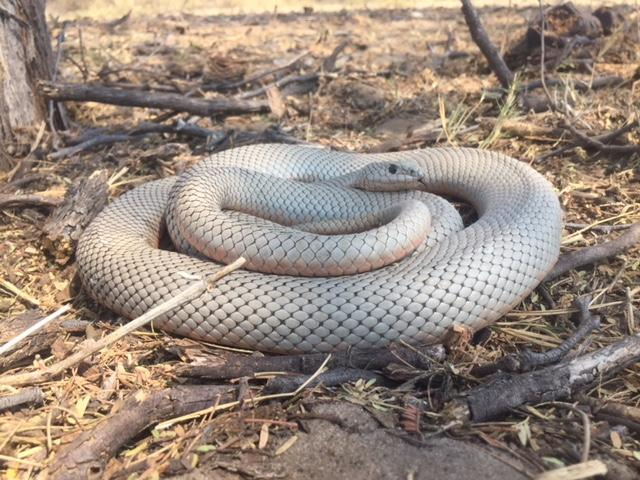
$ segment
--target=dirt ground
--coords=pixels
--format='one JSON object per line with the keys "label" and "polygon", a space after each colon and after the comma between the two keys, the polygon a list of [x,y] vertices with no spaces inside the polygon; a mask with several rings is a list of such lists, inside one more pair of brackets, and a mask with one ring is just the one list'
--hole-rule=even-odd
{"label": "dirt ground", "polygon": [[[591,245],[618,234],[615,228],[640,221],[640,155],[605,154],[573,143],[555,112],[528,112],[498,94],[498,83],[472,40],[458,8],[380,9],[233,15],[133,14],[119,23],[82,16],[64,23],[54,16],[49,20],[54,49],[61,50],[58,81],[93,82],[123,88],[135,87],[209,98],[240,95],[261,85],[244,86],[241,80],[299,58],[294,66],[260,80],[267,84],[284,75],[323,72],[316,80],[282,85],[269,99],[272,113],[203,118],[151,109],[67,102],[70,132],[45,133],[37,146],[33,180],[13,189],[4,175],[0,187],[11,193],[34,193],[59,201],[72,186],[99,169],[108,171],[111,198],[152,179],[175,174],[217,149],[242,144],[244,134],[270,131],[339,150],[382,151],[451,144],[494,149],[527,162],[555,185],[566,216],[563,252]],[[430,405],[436,397],[443,401],[479,381],[468,375],[471,367],[529,347],[541,351],[558,346],[576,328],[571,320],[573,298],[588,293],[595,297],[590,309],[601,316],[603,326],[591,335],[581,352],[599,348],[639,332],[636,322],[640,300],[640,250],[636,247],[606,262],[569,273],[546,285],[553,303],[536,291],[512,312],[448,358],[444,373],[410,390],[356,384],[330,389],[316,386],[293,400],[231,410],[176,424],[161,433],[151,427],[127,442],[108,463],[104,478],[345,478],[532,478],[546,470],[579,462],[583,446],[583,424],[574,411],[552,404],[523,407],[494,423],[455,423],[435,407],[409,432],[402,420],[415,399]],[[0,414],[0,473],[8,478],[35,478],[80,432],[92,429],[118,411],[128,395],[139,390],[156,390],[187,380],[175,378],[177,365],[225,356],[228,350],[148,330],[130,335],[42,387],[44,403]],[[91,301],[76,285],[74,264],[50,253],[42,239],[42,228],[51,208],[33,207],[0,210],[0,278],[15,288],[0,287],[0,326],[18,318],[43,316],[68,302],[74,307],[63,319],[92,322],[78,331],[61,330],[53,344],[38,355],[1,368],[4,374],[39,368],[67,356],[82,341],[112,332],[122,320]],[[592,136],[615,130],[640,114],[638,10],[629,6],[619,28],[564,59],[553,75],[562,80],[550,93],[570,104],[580,130]],[[640,472],[640,426],[630,419],[606,419],[582,405],[590,416],[590,458],[602,460],[610,469],[606,478],[636,478]],[[179,119],[214,131],[208,143],[185,135],[151,134],[71,155],[54,156],[64,147],[80,141],[91,128],[127,133],[144,122],[175,124]],[[505,53],[522,35],[536,8],[483,8],[483,19],[494,43]],[[591,398],[640,408],[640,370],[634,364],[583,392]],[[575,84],[605,75],[622,77],[616,87],[579,91]],[[535,52],[517,68],[521,84],[540,77]],[[257,397],[264,382],[251,378],[248,388]],[[16,161],[29,151],[26,144],[12,146]],[[622,139],[628,144],[640,142],[637,128]],[[231,84],[240,85],[217,93],[207,86]],[[321,68],[344,41],[329,70]],[[13,388],[0,386],[0,395],[14,393]],[[55,43],[64,29],[62,48]],[[311,411],[318,417],[300,420]]]}

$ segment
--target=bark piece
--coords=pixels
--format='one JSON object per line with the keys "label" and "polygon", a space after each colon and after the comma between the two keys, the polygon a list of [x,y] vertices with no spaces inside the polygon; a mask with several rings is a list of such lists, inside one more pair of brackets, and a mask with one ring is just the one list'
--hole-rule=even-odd
{"label": "bark piece", "polygon": [[43,226],[43,243],[45,247],[54,257],[59,265],[65,265],[73,256],[77,242],[85,228],[89,223],[106,205],[108,198],[108,172],[104,170],[98,170],[85,179],[81,180],[79,184],[71,186],[61,205],[52,213]]}

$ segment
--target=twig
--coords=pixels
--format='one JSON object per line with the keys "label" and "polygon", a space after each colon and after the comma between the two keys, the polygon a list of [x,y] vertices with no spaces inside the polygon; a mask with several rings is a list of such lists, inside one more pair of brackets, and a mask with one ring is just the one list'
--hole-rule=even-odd
{"label": "twig", "polygon": [[583,223],[573,223],[569,222],[564,224],[564,228],[570,229],[598,231],[605,233],[610,233],[614,231],[623,230],[627,230],[633,226],[632,224],[601,225],[591,225]]}
{"label": "twig", "polygon": [[[625,81],[622,77],[613,75],[609,76],[603,76],[595,78],[588,82],[580,80],[575,80],[573,83],[573,87],[578,91],[583,91],[594,90],[619,85]],[[519,88],[520,91],[527,92],[542,87],[543,83],[541,79],[536,79],[524,85]],[[545,78],[544,83],[549,87],[561,85],[565,82],[560,79],[550,78]]]}
{"label": "twig", "polygon": [[185,135],[206,140],[205,145],[207,150],[218,151],[238,145],[258,142],[265,143],[289,143],[293,144],[306,143],[283,132],[278,128],[268,127],[264,131],[253,132],[220,131],[207,129],[178,119],[175,125],[158,124],[145,122],[130,131],[106,134],[102,130],[98,130],[95,136],[89,138],[85,135],[70,142],[72,146],[61,149],[48,157],[52,159],[59,159],[75,155],[90,149],[119,142],[139,140],[147,135],[159,133]]}
{"label": "twig", "polygon": [[483,26],[476,9],[470,0],[461,0],[463,13],[473,39],[487,60],[491,69],[497,76],[503,88],[508,89],[512,84],[514,80],[514,76],[489,38],[486,31]]}
{"label": "twig", "polygon": [[56,175],[48,173],[30,173],[22,177],[6,183],[0,187],[0,193],[8,193],[12,191],[15,191],[31,183],[37,182],[41,180],[49,180],[56,181]]}
{"label": "twig", "polygon": [[97,147],[134,139],[133,135],[125,134],[108,134],[104,135],[99,135],[79,144],[69,147],[60,149],[48,156],[52,160],[57,160],[72,156],[93,148]]}
{"label": "twig", "polygon": [[591,426],[589,417],[586,413],[575,406],[569,403],[563,402],[554,402],[547,402],[545,405],[550,405],[568,409],[579,415],[581,417],[583,425],[583,448],[581,456],[581,463],[586,463],[589,459],[590,448],[591,440]]}
{"label": "twig", "polygon": [[4,288],[18,297],[23,300],[36,307],[40,305],[40,302],[35,298],[16,286],[12,283],[0,277],[0,287]]}
{"label": "twig", "polygon": [[559,346],[543,352],[535,352],[527,349],[520,354],[521,371],[525,372],[540,367],[556,363],[562,359],[577,345],[589,336],[592,332],[600,327],[600,317],[597,315],[592,315],[589,310],[589,306],[591,302],[591,295],[586,295],[581,297],[577,297],[573,303],[574,307],[578,309],[579,321],[578,328]]}
{"label": "twig", "polygon": [[[589,149],[594,149],[604,153],[623,154],[630,154],[640,152],[640,144],[616,145],[607,145],[596,138],[590,137],[577,129],[567,121],[565,121],[564,126],[573,136],[578,144],[583,147]],[[627,126],[622,128],[617,130],[624,130]],[[607,137],[611,137],[611,133],[605,136]]]}
{"label": "twig", "polygon": [[292,83],[300,83],[316,81],[322,76],[318,73],[310,73],[301,75],[295,74],[289,75],[267,85],[236,95],[234,98],[246,100],[252,98],[265,94],[268,89],[274,86],[280,89]]}
{"label": "twig", "polygon": [[634,224],[623,234],[617,238],[606,242],[563,254],[554,267],[545,277],[544,281],[550,281],[555,279],[569,271],[586,265],[599,262],[630,248],[640,241],[640,222]]}
{"label": "twig", "polygon": [[42,195],[32,194],[17,195],[9,194],[0,194],[0,210],[6,208],[18,208],[41,207],[50,208],[58,206],[62,202],[62,198],[47,197]]}
{"label": "twig", "polygon": [[524,373],[540,367],[556,363],[562,359],[577,345],[581,342],[596,329],[600,327],[600,317],[596,315],[592,315],[589,310],[589,306],[591,302],[591,296],[578,297],[574,301],[574,307],[578,309],[579,321],[579,326],[560,346],[541,353],[532,351],[527,349],[518,354],[506,356],[496,362],[476,367],[471,370],[471,374],[478,377],[482,377],[500,371],[513,373],[514,372]]}
{"label": "twig", "polygon": [[78,101],[82,102],[91,101],[122,106],[155,108],[186,112],[205,117],[210,117],[239,114],[258,113],[264,113],[270,110],[267,102],[252,102],[235,99],[220,98],[214,99],[205,99],[191,98],[183,95],[159,92],[152,92],[141,90],[112,88],[98,85],[70,84],[64,84],[48,82],[39,82],[40,92],[46,97],[61,101]]}
{"label": "twig", "polygon": [[0,397],[0,412],[27,404],[42,404],[44,399],[43,391],[37,387],[32,387],[30,388],[23,389],[14,394]]}
{"label": "twig", "polygon": [[589,397],[585,395],[579,395],[576,399],[581,403],[588,405],[593,409],[595,414],[597,415],[601,413],[628,419],[639,425],[640,423],[640,408],[633,406]]}
{"label": "twig", "polygon": [[[634,120],[611,132],[591,137],[587,137],[593,140],[595,140],[604,144],[614,141],[620,136],[632,130],[638,126],[639,122]],[[565,145],[559,148],[536,157],[535,162],[540,162],[547,159],[561,154],[576,147],[575,143],[569,145]]]}
{"label": "twig", "polygon": [[241,257],[232,263],[222,268],[217,272],[209,277],[199,280],[172,298],[153,308],[135,319],[124,325],[105,337],[97,341],[90,340],[83,343],[79,351],[62,360],[39,371],[0,377],[0,385],[22,385],[45,382],[93,354],[112,344],[123,337],[149,323],[159,316],[172,310],[185,302],[198,296],[208,289],[217,281],[233,271],[241,267],[245,262],[245,258]]}
{"label": "twig", "polygon": [[264,77],[275,74],[288,69],[296,65],[300,60],[309,55],[310,51],[306,50],[282,65],[264,70],[255,74],[248,78],[239,80],[239,81],[228,84],[214,85],[202,85],[203,90],[214,90],[225,91],[256,83]]}
{"label": "twig", "polygon": [[38,331],[44,327],[49,323],[62,315],[71,309],[71,305],[65,305],[46,317],[37,322],[27,329],[0,347],[0,355],[3,355],[10,351],[20,342],[32,334]]}

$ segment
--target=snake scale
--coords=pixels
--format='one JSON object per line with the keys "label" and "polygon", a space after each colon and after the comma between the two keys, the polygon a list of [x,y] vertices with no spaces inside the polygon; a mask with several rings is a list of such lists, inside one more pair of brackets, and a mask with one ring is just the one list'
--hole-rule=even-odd
{"label": "snake scale", "polygon": [[[534,289],[558,259],[563,216],[553,186],[528,165],[498,153],[466,148],[436,148],[384,154],[341,153],[310,147],[283,145],[257,145],[231,149],[212,156],[178,176],[146,183],[119,197],[94,219],[81,237],[76,254],[80,277],[87,292],[100,303],[125,317],[134,317],[167,300],[193,282],[186,274],[201,276],[217,272],[221,264],[206,259],[186,244],[188,235],[204,236],[236,249],[234,254],[219,252],[219,261],[226,262],[242,251],[264,259],[266,264],[232,272],[212,289],[153,322],[157,326],[176,334],[232,346],[275,352],[331,351],[351,347],[370,348],[401,340],[414,344],[437,342],[457,323],[475,331],[503,316]],[[451,205],[439,197],[417,190],[375,193],[352,187],[344,197],[332,191],[342,180],[373,164],[389,165],[390,173],[405,165],[421,174],[421,185],[431,193],[459,198],[472,204],[479,217],[466,228]],[[401,214],[421,208],[415,202],[426,205],[432,217],[428,222],[430,234],[402,258],[387,258],[369,271],[351,257],[356,239],[345,234],[333,235],[332,221],[344,225],[360,217],[368,219],[350,234],[365,235],[363,245],[372,240],[398,247],[416,232],[413,226],[384,232],[387,222],[404,221]],[[276,266],[293,251],[294,261],[305,260],[296,275],[255,271]],[[169,230],[180,253],[160,246],[167,215],[183,215],[182,223],[169,222]],[[306,276],[332,259],[337,265],[355,263],[354,274],[331,270],[320,276]],[[222,220],[207,220],[200,196],[218,204]],[[286,178],[303,190],[303,198],[294,198],[281,181]],[[329,242],[316,253],[308,254],[307,247],[319,237]],[[288,224],[277,216],[281,206],[289,209],[296,218]],[[402,202],[389,218],[377,216],[371,205],[388,212]],[[258,177],[249,189],[238,183],[243,175],[251,182],[252,172]],[[270,212],[271,218],[259,219],[252,215],[257,210]],[[313,181],[329,190],[314,195]],[[206,187],[208,180],[217,180],[221,187]],[[250,233],[253,225],[263,230],[261,235]],[[328,213],[314,224],[314,215]],[[264,177],[270,177],[272,184],[260,183]],[[190,189],[195,191],[195,199],[187,195]]]}

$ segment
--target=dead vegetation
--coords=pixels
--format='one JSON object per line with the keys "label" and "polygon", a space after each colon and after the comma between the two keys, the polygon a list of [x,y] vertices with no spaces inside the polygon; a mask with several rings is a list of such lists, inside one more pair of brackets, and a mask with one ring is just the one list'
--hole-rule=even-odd
{"label": "dead vegetation", "polygon": [[[43,240],[46,219],[67,193],[98,170],[111,198],[153,178],[176,174],[210,152],[258,141],[313,142],[344,150],[385,151],[448,144],[492,148],[530,163],[556,185],[567,218],[562,250],[570,253],[638,230],[629,226],[640,221],[640,118],[640,13],[631,6],[581,17],[561,12],[541,30],[538,9],[487,8],[480,11],[485,29],[513,75],[498,82],[473,41],[459,9],[353,11],[202,17],[185,14],[144,18],[132,15],[108,23],[87,19],[50,25],[54,39],[63,34],[57,83],[42,86],[44,93],[54,100],[90,100],[110,103],[65,103],[69,130],[24,132],[25,141],[6,146],[14,166],[0,185],[0,317],[0,340],[3,344],[26,326],[69,302],[74,308],[1,361],[0,392],[0,459],[3,475],[27,478],[44,471],[64,479],[71,461],[77,476],[95,475],[110,478],[180,474],[204,465],[225,478],[276,478],[268,466],[294,446],[315,404],[340,399],[365,407],[386,428],[419,446],[439,433],[478,443],[508,456],[525,477],[581,462],[588,473],[602,472],[602,464],[585,464],[585,460],[604,461],[610,478],[634,478],[640,469],[640,375],[634,358],[616,375],[590,381],[567,400],[517,406],[494,421],[468,422],[455,401],[460,393],[487,386],[477,365],[496,364],[529,348],[541,353],[560,346],[577,330],[571,322],[576,297],[591,294],[587,312],[600,316],[600,325],[568,352],[567,363],[639,334],[640,262],[638,244],[606,261],[561,273],[495,325],[471,338],[459,331],[448,344],[448,355],[419,365],[415,359],[392,363],[380,376],[330,389],[315,381],[330,359],[314,360],[282,402],[263,391],[265,382],[280,378],[278,371],[233,370],[227,388],[198,384],[212,378],[210,367],[252,354],[167,336],[152,329],[134,332],[48,376],[51,366],[70,358],[115,330],[113,315],[92,303],[76,286],[69,245]],[[9,380],[26,370],[39,378],[36,389],[20,390]],[[361,364],[345,364],[341,368],[366,368]]]}

